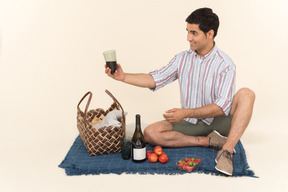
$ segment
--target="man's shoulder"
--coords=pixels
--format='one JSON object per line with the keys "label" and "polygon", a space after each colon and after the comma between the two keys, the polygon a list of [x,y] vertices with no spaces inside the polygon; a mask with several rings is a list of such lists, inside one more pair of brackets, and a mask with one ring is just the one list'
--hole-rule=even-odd
{"label": "man's shoulder", "polygon": [[227,54],[223,51],[218,48],[217,49],[215,53],[215,56],[218,57],[219,60],[223,65],[228,66],[228,65],[234,68],[235,68],[235,65],[233,61],[228,54]]}
{"label": "man's shoulder", "polygon": [[170,64],[172,61],[176,61],[174,62],[178,63],[182,60],[183,60],[184,57],[188,57],[186,56],[193,52],[192,50],[185,50],[180,52],[179,51],[176,55],[175,53],[174,57],[171,59]]}
{"label": "man's shoulder", "polygon": [[190,48],[189,50],[185,50],[177,53],[176,56],[177,57],[181,57],[181,56],[189,54],[193,52]]}

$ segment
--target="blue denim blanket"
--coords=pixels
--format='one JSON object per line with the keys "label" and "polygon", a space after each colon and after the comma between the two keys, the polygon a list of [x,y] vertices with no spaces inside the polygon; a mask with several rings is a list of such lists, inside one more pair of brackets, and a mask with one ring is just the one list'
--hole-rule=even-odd
{"label": "blue denim blanket", "polygon": [[[103,174],[120,174],[124,173],[129,174],[178,174],[188,173],[177,169],[176,163],[181,159],[187,156],[201,159],[203,163],[190,173],[196,173],[194,172],[216,175],[223,175],[215,169],[216,164],[215,160],[218,150],[210,148],[198,147],[172,148],[164,148],[164,152],[168,155],[169,160],[166,164],[162,164],[159,162],[155,163],[151,163],[147,161],[143,163],[135,163],[131,160],[123,160],[121,157],[121,153],[108,154],[97,156],[89,156],[81,139],[78,135],[65,158],[59,166],[60,168],[64,168],[67,175],[83,175],[96,174],[94,175]],[[255,177],[254,171],[250,170],[246,158],[246,153],[240,140],[234,149],[237,151],[233,156],[233,166],[234,164],[233,176],[248,176]],[[153,146],[146,144],[147,150],[153,149]]]}

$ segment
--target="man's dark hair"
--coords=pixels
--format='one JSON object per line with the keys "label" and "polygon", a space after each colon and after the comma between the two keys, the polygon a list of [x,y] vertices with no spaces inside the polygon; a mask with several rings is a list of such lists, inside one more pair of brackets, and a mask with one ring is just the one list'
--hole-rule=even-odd
{"label": "man's dark hair", "polygon": [[219,25],[219,20],[218,16],[214,13],[213,13],[212,9],[208,8],[201,8],[196,10],[189,15],[186,20],[189,24],[199,24],[199,27],[205,34],[212,29],[213,31],[214,29],[214,38],[216,37]]}

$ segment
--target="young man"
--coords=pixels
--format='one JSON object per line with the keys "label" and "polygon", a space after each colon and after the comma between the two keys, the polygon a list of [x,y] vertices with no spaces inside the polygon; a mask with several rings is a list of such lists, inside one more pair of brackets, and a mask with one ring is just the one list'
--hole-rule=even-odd
{"label": "young man", "polygon": [[186,20],[187,24],[187,40],[190,45],[190,49],[177,54],[165,67],[147,74],[134,74],[124,73],[120,65],[118,63],[118,69],[112,76],[111,71],[107,66],[105,71],[110,77],[123,82],[137,86],[149,88],[154,91],[178,79],[180,87],[181,102],[182,108],[176,108],[166,111],[163,117],[167,120],[154,123],[145,128],[144,133],[145,140],[150,144],[168,147],[175,147],[196,146],[211,147],[219,149],[216,159],[217,164],[215,168],[219,171],[228,175],[232,175],[233,171],[232,155],[235,147],[247,127],[251,117],[255,98],[254,92],[247,88],[242,88],[235,95],[235,66],[231,59],[215,45],[214,38],[216,37],[219,25],[219,20],[217,15],[209,8],[201,8],[191,13]]}

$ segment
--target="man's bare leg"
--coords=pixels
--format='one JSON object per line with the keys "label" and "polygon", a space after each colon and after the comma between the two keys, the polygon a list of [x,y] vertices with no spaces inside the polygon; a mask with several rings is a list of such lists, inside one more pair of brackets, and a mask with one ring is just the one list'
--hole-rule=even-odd
{"label": "man's bare leg", "polygon": [[240,139],[247,127],[250,121],[252,115],[253,107],[255,99],[255,95],[253,91],[247,88],[241,88],[236,94],[233,99],[232,106],[230,112],[233,116],[231,124],[231,128],[226,142],[223,146],[222,150],[227,150],[231,153],[233,153],[233,150],[235,146]]}
{"label": "man's bare leg", "polygon": [[209,145],[209,138],[207,137],[198,137],[185,135],[181,133],[176,131],[172,131],[172,124],[167,121],[161,121],[152,124],[146,127],[144,131],[144,135],[146,142],[147,142],[153,145],[160,145],[164,147],[178,147],[197,146],[201,146],[208,147]]}

